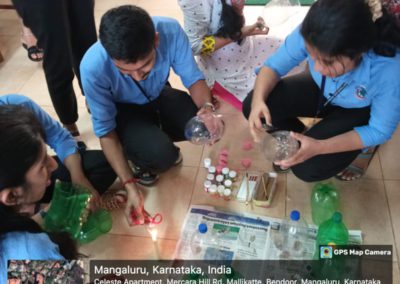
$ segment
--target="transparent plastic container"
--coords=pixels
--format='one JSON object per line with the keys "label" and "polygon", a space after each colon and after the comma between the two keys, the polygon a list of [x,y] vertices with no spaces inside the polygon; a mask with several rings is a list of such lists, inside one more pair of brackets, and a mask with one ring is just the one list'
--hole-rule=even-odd
{"label": "transparent plastic container", "polygon": [[306,255],[307,251],[306,248],[307,248],[306,244],[308,240],[308,226],[304,219],[301,218],[299,211],[293,210],[290,215],[282,224],[280,228],[279,233],[275,236],[274,241],[277,248],[281,250],[280,257],[282,259],[303,259]]}
{"label": "transparent plastic container", "polygon": [[205,113],[194,117],[188,121],[185,127],[184,133],[187,140],[192,143],[199,145],[210,144],[220,140],[224,132],[224,124],[222,119],[220,115],[213,113]]}
{"label": "transparent plastic container", "polygon": [[209,234],[207,234],[208,230],[207,224],[203,223],[198,224],[198,228],[194,234],[193,234],[190,245],[193,257],[194,256],[199,256],[205,250],[207,241],[207,238]]}
{"label": "transparent plastic container", "polygon": [[266,132],[263,138],[261,145],[261,149],[263,153],[267,159],[274,162],[288,159],[292,156],[298,151],[299,147],[299,142],[295,139],[291,137],[289,131],[276,131],[270,134]]}
{"label": "transparent plastic container", "polygon": [[339,195],[334,185],[330,183],[317,183],[314,187],[311,197],[312,219],[315,225],[319,225],[325,221],[330,219],[335,212],[339,209]]}

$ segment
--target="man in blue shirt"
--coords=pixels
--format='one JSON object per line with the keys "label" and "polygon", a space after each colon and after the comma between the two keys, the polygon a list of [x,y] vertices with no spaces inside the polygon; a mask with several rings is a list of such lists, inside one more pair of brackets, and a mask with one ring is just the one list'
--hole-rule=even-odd
{"label": "man in blue shirt", "polygon": [[49,184],[42,202],[50,202],[53,190],[55,180],[57,179],[78,184],[90,190],[92,194],[91,203],[91,208],[95,209],[101,206],[100,194],[107,190],[117,177],[100,150],[87,150],[83,149],[79,150],[76,140],[72,137],[70,133],[44,111],[34,102],[23,95],[8,95],[0,96],[0,106],[5,105],[19,105],[31,110],[43,127],[46,135],[46,144],[50,146],[57,154],[56,160],[58,165],[57,169],[53,172],[51,177],[52,183]]}
{"label": "man in blue shirt", "polygon": [[[184,31],[176,20],[162,17],[150,17],[147,12],[138,7],[127,5],[108,10],[101,20],[99,36],[101,40],[87,51],[81,64],[81,71],[83,86],[92,115],[95,135],[100,138],[102,148],[107,158],[128,191],[128,199],[127,214],[132,208],[136,209],[138,220],[142,220],[142,199],[134,184],[135,180],[144,185],[151,185],[156,181],[158,172],[163,172],[181,161],[179,149],[172,142],[185,140],[184,129],[186,122],[199,111],[213,110],[210,92],[194,60],[190,45]],[[166,85],[171,67],[180,78],[191,95]],[[128,159],[135,164],[135,174],[128,163]]]}

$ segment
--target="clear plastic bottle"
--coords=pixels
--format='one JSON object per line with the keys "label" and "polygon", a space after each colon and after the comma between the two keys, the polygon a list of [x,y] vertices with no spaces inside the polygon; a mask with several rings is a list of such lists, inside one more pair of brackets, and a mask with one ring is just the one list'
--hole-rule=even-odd
{"label": "clear plastic bottle", "polygon": [[334,213],[339,209],[339,195],[334,185],[330,183],[317,183],[314,187],[311,197],[312,219],[315,225],[319,225],[325,221],[330,219]]}
{"label": "clear plastic bottle", "polygon": [[293,210],[290,214],[289,218],[284,221],[280,229],[281,240],[281,253],[280,258],[285,259],[291,259],[304,258],[306,251],[306,245],[308,233],[308,228],[307,224],[304,219],[302,219],[299,211]]}
{"label": "clear plastic bottle", "polygon": [[202,251],[204,251],[206,247],[206,241],[208,228],[206,223],[200,223],[195,233],[193,234],[190,245],[192,253],[193,256],[197,256],[201,255]]}

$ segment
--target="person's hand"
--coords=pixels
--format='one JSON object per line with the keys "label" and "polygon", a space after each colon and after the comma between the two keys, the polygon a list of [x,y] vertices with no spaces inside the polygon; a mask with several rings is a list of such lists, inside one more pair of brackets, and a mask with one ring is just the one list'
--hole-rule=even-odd
{"label": "person's hand", "polygon": [[263,127],[261,119],[264,118],[266,122],[267,126],[268,126],[272,127],[271,118],[271,116],[268,108],[264,101],[260,100],[262,101],[253,101],[251,110],[248,121],[249,121],[250,132],[255,142],[260,142],[261,136],[266,131]]}
{"label": "person's hand", "polygon": [[290,167],[303,162],[321,153],[321,149],[323,141],[312,138],[299,133],[291,132],[290,136],[300,142],[300,147],[298,151],[291,157],[285,160],[273,162],[279,166],[283,169],[291,168]]}
{"label": "person's hand", "polygon": [[125,186],[128,194],[127,198],[127,202],[125,210],[125,215],[130,226],[141,224],[144,224],[145,221],[144,216],[144,200],[142,195],[140,192],[133,183],[130,183]]}
{"label": "person's hand", "polygon": [[242,35],[242,37],[257,35],[264,35],[268,34],[269,30],[270,29],[266,26],[264,21],[262,17],[258,17],[257,22],[251,25],[245,26],[241,29]]}
{"label": "person's hand", "polygon": [[93,188],[89,188],[91,195],[91,197],[89,205],[89,210],[92,212],[94,212],[101,208],[101,197],[97,190],[96,190]]}

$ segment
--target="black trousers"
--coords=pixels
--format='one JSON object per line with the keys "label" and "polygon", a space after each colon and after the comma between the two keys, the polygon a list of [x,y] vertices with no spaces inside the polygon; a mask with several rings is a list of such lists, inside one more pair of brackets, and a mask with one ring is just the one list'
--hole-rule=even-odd
{"label": "black trousers", "polygon": [[[324,97],[320,102],[320,90],[317,84],[316,85],[309,73],[305,72],[297,75],[286,77],[280,81],[268,97],[266,103],[270,111],[273,125],[281,130],[288,130],[302,133],[306,127],[297,117],[315,117],[318,105],[323,104],[326,100]],[[326,139],[350,131],[355,127],[367,124],[370,116],[370,107],[360,108],[344,108],[328,104],[328,106],[322,110],[319,116],[322,119],[310,129],[304,132],[305,135],[316,139]],[[357,156],[361,150],[352,151],[330,154],[319,155],[311,158],[303,163],[296,165],[291,168],[293,173],[299,178],[305,181],[311,182],[327,179],[337,174],[348,166]],[[248,119],[251,109],[252,91],[247,97],[243,103],[243,114]]]}
{"label": "black trousers", "polygon": [[[88,179],[97,191],[101,194],[105,192],[112,184],[115,180],[117,176],[112,168],[109,164],[105,156],[101,150],[80,150],[83,171]],[[71,178],[70,174],[68,170],[62,163],[58,157],[54,157],[58,164],[58,168],[52,173],[51,180],[52,181],[51,185],[47,188],[44,196],[40,202],[45,203],[50,202],[52,197],[56,180],[67,182],[71,182]]]}
{"label": "black trousers", "polygon": [[71,124],[76,122],[78,118],[77,102],[72,83],[75,73],[82,91],[79,67],[82,58],[87,50],[97,39],[94,16],[94,0],[12,0],[13,3],[25,26],[29,27],[38,40],[38,46],[44,49],[43,66],[47,84],[53,105],[61,122],[65,124]]}
{"label": "black trousers", "polygon": [[185,140],[184,133],[184,128],[188,120],[195,116],[198,110],[196,106],[189,95],[185,92],[165,86],[158,98],[151,102],[143,105],[129,104],[117,104],[117,133],[124,148],[127,158],[142,169],[154,172],[161,172],[166,170],[173,166],[178,157],[179,153],[178,148],[174,146],[173,142],[181,141]]}

